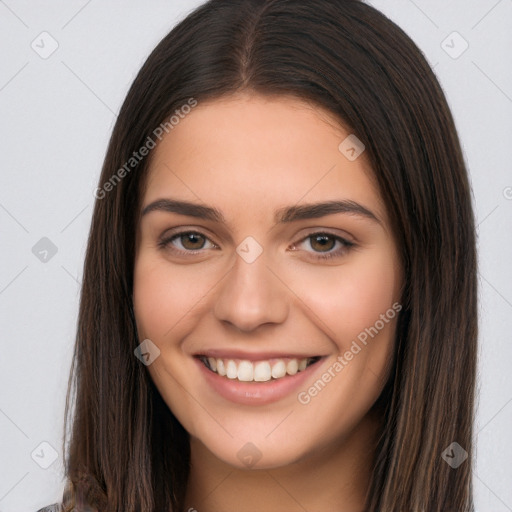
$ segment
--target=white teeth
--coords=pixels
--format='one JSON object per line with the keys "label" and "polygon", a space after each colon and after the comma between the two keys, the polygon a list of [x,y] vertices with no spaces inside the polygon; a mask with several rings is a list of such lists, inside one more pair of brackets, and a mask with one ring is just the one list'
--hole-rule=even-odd
{"label": "white teeth", "polygon": [[243,361],[239,363],[238,368],[237,374],[238,380],[246,382],[249,382],[253,380],[253,371],[254,373],[253,365],[251,362],[247,361]]}
{"label": "white teeth", "polygon": [[225,367],[224,362],[222,359],[218,359],[216,363],[217,369],[216,367],[216,371],[219,375],[223,376],[226,376],[226,371]]}
{"label": "white teeth", "polygon": [[272,375],[275,379],[283,377],[286,375],[286,366],[284,362],[282,361],[277,361],[272,368]]}
{"label": "white teeth", "polygon": [[203,357],[203,362],[213,371],[232,380],[236,379],[242,382],[266,382],[272,379],[279,379],[288,375],[292,376],[306,369],[310,360],[309,358],[297,359],[288,358],[254,362],[244,360],[222,359],[211,357]]}
{"label": "white teeth", "polygon": [[271,368],[270,363],[265,361],[261,361],[254,365],[254,381],[259,381],[261,382],[268,381],[272,378],[271,372]]}
{"label": "white teeth", "polygon": [[237,367],[236,363],[233,360],[229,360],[226,367],[226,376],[231,379],[236,379],[237,377]]}
{"label": "white teeth", "polygon": [[289,375],[295,375],[298,371],[298,361],[295,359],[293,359],[289,361],[286,367],[286,370]]}

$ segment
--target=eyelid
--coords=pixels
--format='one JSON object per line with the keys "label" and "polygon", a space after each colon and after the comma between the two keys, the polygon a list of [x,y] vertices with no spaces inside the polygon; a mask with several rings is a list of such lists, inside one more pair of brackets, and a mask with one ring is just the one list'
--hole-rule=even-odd
{"label": "eyelid", "polygon": [[318,227],[316,228],[308,228],[308,232],[306,234],[302,234],[300,238],[295,243],[301,242],[310,237],[317,235],[329,235],[335,238],[343,241],[349,244],[356,245],[356,239],[349,234],[345,232],[341,234],[329,228],[324,228]]}
{"label": "eyelid", "polygon": [[357,247],[356,243],[340,235],[324,229],[317,229],[300,238],[298,241],[293,243],[291,247],[293,251],[299,250],[295,248],[315,236],[326,235],[334,239],[336,244],[338,241],[342,246],[335,249],[325,252],[309,251],[305,251],[311,259],[319,261],[344,257],[347,253],[347,252]]}
{"label": "eyelid", "polygon": [[[357,245],[354,241],[350,240],[351,236],[344,237],[331,231],[330,229],[314,228],[306,234],[304,234],[297,240],[291,244],[292,251],[297,250],[296,247],[316,235],[326,235],[335,239],[335,242],[340,242],[343,246],[335,250],[331,250],[326,252],[306,251],[305,252],[312,255],[313,259],[326,259],[332,257],[343,256],[339,253],[344,253]],[[181,226],[166,231],[158,240],[158,247],[165,249],[173,241],[183,235],[190,234],[196,234],[202,236],[215,247],[208,249],[218,249],[220,246],[212,240],[210,236],[205,233],[201,229],[189,227],[189,228]],[[196,255],[206,251],[207,250],[203,248],[195,250],[185,250],[174,247],[171,249],[179,254]]]}
{"label": "eyelid", "polygon": [[[201,236],[215,247],[212,248],[219,248],[219,245],[212,240],[210,236],[205,233],[200,229],[194,228],[188,228],[179,227],[165,231],[163,235],[160,236],[156,244],[161,248],[165,249],[173,240],[178,239],[183,235],[190,234],[196,234]],[[204,248],[196,250],[185,250],[174,247],[173,246],[173,250],[178,253],[191,255],[198,254],[205,251]]]}

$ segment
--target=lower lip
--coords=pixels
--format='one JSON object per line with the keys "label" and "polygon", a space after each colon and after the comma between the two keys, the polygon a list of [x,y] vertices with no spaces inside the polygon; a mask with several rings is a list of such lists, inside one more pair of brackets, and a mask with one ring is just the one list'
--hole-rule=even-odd
{"label": "lower lip", "polygon": [[234,403],[249,405],[262,405],[275,402],[289,395],[303,387],[305,382],[319,367],[324,358],[322,358],[312,365],[292,376],[289,375],[279,379],[262,382],[241,382],[236,379],[230,379],[224,376],[221,376],[207,368],[203,362],[198,358],[194,358],[200,370],[206,381],[211,387],[215,391],[224,398]]}

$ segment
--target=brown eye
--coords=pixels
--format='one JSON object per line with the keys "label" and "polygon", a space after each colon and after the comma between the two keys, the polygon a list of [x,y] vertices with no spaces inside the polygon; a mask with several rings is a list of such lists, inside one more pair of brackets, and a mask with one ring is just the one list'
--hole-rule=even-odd
{"label": "brown eye", "polygon": [[186,249],[193,250],[202,249],[204,246],[207,239],[200,234],[191,232],[192,233],[186,233],[179,235],[179,238],[183,247]]}
{"label": "brown eye", "polygon": [[199,232],[191,231],[182,231],[171,236],[163,238],[158,244],[161,249],[171,250],[179,254],[184,254],[189,253],[194,254],[197,252],[204,252],[203,249],[214,249],[218,247],[207,237]]}
{"label": "brown eye", "polygon": [[319,232],[317,233],[313,233],[304,238],[297,244],[293,245],[294,250],[300,249],[308,253],[308,257],[318,260],[325,260],[335,258],[344,258],[356,244],[338,236],[327,232]]}
{"label": "brown eye", "polygon": [[312,248],[316,251],[323,252],[328,252],[333,249],[336,243],[336,239],[332,235],[324,234],[316,234],[318,235],[313,235],[308,238],[311,240],[310,244]]}

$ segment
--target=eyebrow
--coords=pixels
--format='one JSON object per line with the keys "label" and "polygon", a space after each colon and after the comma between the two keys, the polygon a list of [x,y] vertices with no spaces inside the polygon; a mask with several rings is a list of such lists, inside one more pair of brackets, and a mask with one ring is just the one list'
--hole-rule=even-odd
{"label": "eyebrow", "polygon": [[[331,201],[284,207],[276,210],[274,220],[276,224],[290,223],[301,220],[320,218],[329,215],[341,213],[359,216],[381,224],[380,220],[371,210],[356,202],[349,200],[335,200]],[[171,199],[160,199],[151,203],[144,208],[142,212],[142,216],[154,211],[161,211],[208,220],[228,225],[221,211],[213,207],[208,206],[187,201]]]}

